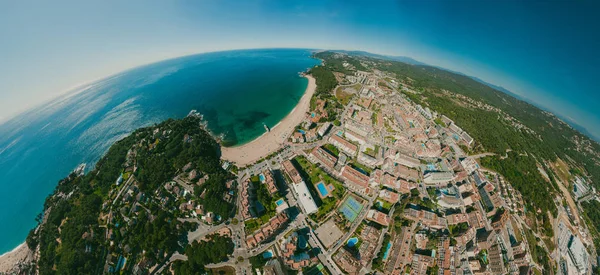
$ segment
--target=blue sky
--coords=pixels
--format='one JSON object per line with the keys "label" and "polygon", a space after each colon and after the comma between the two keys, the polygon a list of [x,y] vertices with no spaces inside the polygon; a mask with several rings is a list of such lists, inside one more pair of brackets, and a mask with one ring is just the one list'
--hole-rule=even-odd
{"label": "blue sky", "polygon": [[352,1],[132,1],[36,1],[0,1],[0,121],[53,98],[76,86],[140,65],[172,57],[202,52],[241,48],[290,47],[361,50],[384,54],[409,56],[421,61],[469,74],[506,88],[585,127],[596,136],[600,136],[600,93],[595,82],[600,73],[596,67],[600,62],[600,18],[594,14],[600,6],[591,0],[563,1]]}

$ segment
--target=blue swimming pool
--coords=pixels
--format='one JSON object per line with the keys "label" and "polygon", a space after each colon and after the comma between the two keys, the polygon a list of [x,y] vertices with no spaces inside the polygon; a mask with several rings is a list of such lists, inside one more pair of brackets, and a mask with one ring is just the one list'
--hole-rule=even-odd
{"label": "blue swimming pool", "polygon": [[282,198],[280,199],[275,202],[277,206],[281,206],[284,202],[284,201]]}
{"label": "blue swimming pool", "polygon": [[262,254],[263,258],[268,259],[272,258],[273,256],[273,252],[271,250],[267,250],[269,251],[266,251]]}
{"label": "blue swimming pool", "polygon": [[383,260],[386,260],[389,254],[389,253],[391,246],[391,242],[388,242],[386,250],[384,253],[383,258]]}
{"label": "blue swimming pool", "polygon": [[358,242],[358,238],[354,237],[349,239],[348,238],[347,245],[349,247],[354,247]]}
{"label": "blue swimming pool", "polygon": [[316,185],[321,197],[326,197],[329,193],[323,182],[320,182]]}
{"label": "blue swimming pool", "polygon": [[265,181],[265,177],[264,174],[260,173],[262,174],[259,174],[259,178],[261,182],[264,182]]}
{"label": "blue swimming pool", "polygon": [[305,133],[305,131],[303,130],[298,130],[298,132],[304,135]]}

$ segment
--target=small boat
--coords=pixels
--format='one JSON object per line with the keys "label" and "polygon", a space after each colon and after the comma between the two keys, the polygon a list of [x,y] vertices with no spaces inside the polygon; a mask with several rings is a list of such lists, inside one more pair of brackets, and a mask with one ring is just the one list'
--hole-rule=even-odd
{"label": "small boat", "polygon": [[269,132],[270,132],[270,128],[265,124],[263,122],[263,125],[266,131]]}

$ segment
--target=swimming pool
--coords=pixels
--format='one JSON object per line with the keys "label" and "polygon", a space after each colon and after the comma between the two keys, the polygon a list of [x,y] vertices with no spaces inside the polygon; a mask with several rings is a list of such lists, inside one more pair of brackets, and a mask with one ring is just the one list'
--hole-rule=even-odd
{"label": "swimming pool", "polygon": [[429,171],[433,171],[436,170],[436,166],[433,164],[429,163],[428,165],[427,163],[427,168]]}
{"label": "swimming pool", "polygon": [[305,131],[304,130],[300,130],[299,128],[298,132],[304,135],[305,133]]}
{"label": "swimming pool", "polygon": [[281,206],[284,202],[284,201],[282,198],[280,199],[275,202],[277,206]]}
{"label": "swimming pool", "polygon": [[391,242],[388,242],[386,250],[384,253],[383,258],[383,260],[386,260],[389,254],[389,253],[391,246]]}
{"label": "swimming pool", "polygon": [[349,247],[354,247],[358,242],[358,238],[354,237],[349,239],[348,238],[347,245]]}
{"label": "swimming pool", "polygon": [[306,249],[307,245],[307,242],[304,236],[303,235],[299,235],[301,236],[298,236],[298,248],[302,249]]}
{"label": "swimming pool", "polygon": [[321,197],[326,197],[329,193],[323,182],[320,182],[316,185]]}
{"label": "swimming pool", "polygon": [[262,183],[263,182],[265,181],[265,177],[264,174],[260,173],[262,174],[259,174],[259,179]]}
{"label": "swimming pool", "polygon": [[267,250],[269,251],[265,251],[262,255],[263,255],[263,258],[268,259],[272,258],[273,256],[273,252],[271,250]]}

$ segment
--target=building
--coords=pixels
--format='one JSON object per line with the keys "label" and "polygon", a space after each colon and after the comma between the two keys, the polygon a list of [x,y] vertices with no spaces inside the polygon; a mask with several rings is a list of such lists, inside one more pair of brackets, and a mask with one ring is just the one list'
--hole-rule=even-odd
{"label": "building", "polygon": [[315,128],[308,130],[305,134],[305,141],[308,142],[313,142],[317,140],[318,139],[317,130]]}
{"label": "building", "polygon": [[421,164],[419,160],[415,158],[402,154],[397,154],[395,157],[395,161],[400,164],[411,168],[415,168],[420,166]]}
{"label": "building", "polygon": [[419,172],[416,170],[400,164],[394,166],[394,174],[406,180],[409,180],[415,182],[419,179]]}
{"label": "building", "polygon": [[390,256],[385,270],[385,274],[403,274],[402,271],[404,271],[404,267],[408,265],[412,262],[412,256],[411,249],[412,241],[414,233],[411,227],[403,227],[400,234],[396,238],[392,247],[395,248],[390,251]]}
{"label": "building", "polygon": [[363,152],[360,152],[357,159],[359,163],[363,164],[372,168],[376,166],[378,163],[379,162],[378,159],[374,157]]}
{"label": "building", "polygon": [[263,269],[263,275],[284,275],[286,274],[281,265],[281,264],[277,258],[273,258],[266,263]]}
{"label": "building", "polygon": [[399,194],[396,193],[388,190],[387,190],[384,189],[379,192],[379,197],[383,199],[388,202],[393,204],[398,202],[399,200]]}
{"label": "building", "polygon": [[298,132],[294,132],[292,135],[291,140],[292,142],[297,143],[301,143],[305,142],[304,135],[302,133]]}
{"label": "building", "polygon": [[276,232],[283,228],[282,225],[286,224],[289,220],[289,218],[285,212],[281,212],[264,224],[257,230],[256,230],[254,234],[247,236],[246,240],[245,240],[248,247],[255,247],[262,242],[274,236]]}
{"label": "building", "polygon": [[469,218],[470,217],[466,214],[462,213],[459,213],[455,214],[447,215],[446,217],[448,225],[454,225],[466,222],[468,222]]}
{"label": "building", "polygon": [[365,144],[366,142],[366,138],[350,130],[346,130],[344,134],[347,140],[353,141],[361,145]]}
{"label": "building", "polygon": [[424,210],[420,210],[417,206],[410,205],[405,208],[403,215],[406,219],[412,220],[416,222],[420,222],[424,225],[431,228],[436,229],[442,229],[446,228],[447,223],[446,219],[442,217],[438,217],[435,213]]}
{"label": "building", "polygon": [[473,144],[474,140],[468,133],[464,132],[461,135],[462,138],[469,147]]}
{"label": "building", "polygon": [[489,262],[488,266],[491,270],[493,274],[505,274],[506,270],[505,266],[504,265],[502,253],[502,249],[498,241],[495,241],[493,245],[488,249],[488,258]]}
{"label": "building", "polygon": [[460,162],[462,166],[469,175],[478,169],[479,169],[479,166],[476,161],[472,158],[469,157],[464,159]]}
{"label": "building", "polygon": [[358,150],[358,146],[348,141],[337,135],[332,135],[329,140],[333,145],[337,147],[350,156],[355,156]]}
{"label": "building", "polygon": [[309,214],[317,212],[318,208],[312,197],[306,184],[304,181],[299,181],[301,182],[292,184],[293,188],[296,193],[301,206],[305,212],[305,214]]}
{"label": "building", "polygon": [[[435,259],[430,256],[423,255],[419,254],[414,254],[413,258],[411,262],[411,274],[419,275],[423,275],[428,274],[427,272],[428,268],[433,267],[435,264]],[[443,270],[441,266],[439,270]],[[440,273],[438,274],[442,274],[444,273]]]}
{"label": "building", "polygon": [[587,270],[589,258],[588,252],[587,251],[581,240],[573,235],[572,234],[568,243],[568,255],[576,267],[578,271],[582,274],[587,274]]}
{"label": "building", "polygon": [[263,184],[265,184],[270,194],[273,194],[277,192],[279,190],[278,189],[275,182],[272,171],[268,169],[262,173],[263,176],[261,180]]}
{"label": "building", "polygon": [[326,122],[319,128],[318,133],[318,135],[322,137],[331,129],[332,125],[330,122]]}
{"label": "building", "polygon": [[389,216],[379,211],[371,209],[367,213],[366,219],[373,222],[377,223],[384,226],[389,226],[390,220]]}
{"label": "building", "polygon": [[346,180],[352,183],[361,189],[366,189],[368,186],[369,180],[369,176],[366,175],[348,165],[345,165],[342,169],[341,174]]}
{"label": "building", "polygon": [[283,162],[283,166],[284,170],[289,177],[292,181],[294,183],[298,183],[302,181],[303,181],[301,176],[300,175],[300,174],[293,164],[290,160],[287,160]]}
{"label": "building", "polygon": [[423,183],[432,185],[446,183],[451,182],[454,177],[454,173],[450,171],[433,171],[425,174],[423,178]]}
{"label": "building", "polygon": [[313,149],[311,153],[312,156],[324,165],[331,169],[335,168],[334,167],[337,162],[337,157],[334,156],[327,151],[322,148],[322,147],[318,146]]}

